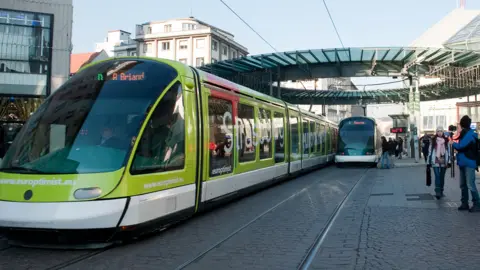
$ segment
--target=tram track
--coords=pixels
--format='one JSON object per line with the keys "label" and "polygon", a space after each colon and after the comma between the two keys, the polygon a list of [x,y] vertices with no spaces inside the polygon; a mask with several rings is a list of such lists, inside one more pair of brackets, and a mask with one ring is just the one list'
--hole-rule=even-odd
{"label": "tram track", "polygon": [[71,259],[59,264],[50,267],[45,269],[46,270],[57,270],[65,268],[75,264],[82,261],[93,257],[99,255],[104,252],[113,248],[115,246],[110,246],[105,248],[93,251],[83,255]]}
{"label": "tram track", "polygon": [[346,195],[343,199],[338,205],[328,219],[327,223],[324,227],[315,238],[315,239],[297,268],[299,270],[307,270],[310,266],[319,250],[328,233],[334,224],[336,219],[346,203],[350,197],[354,192],[356,188],[359,184],[366,176],[369,170],[366,170],[363,175],[359,179],[350,189]]}
{"label": "tram track", "polygon": [[[324,216],[325,221],[328,214],[330,216],[326,229],[322,230],[315,239],[308,250],[308,254],[303,257],[300,253],[297,261],[302,260],[302,265],[306,264],[313,259],[313,255],[318,250],[317,243],[322,241],[322,237],[328,233],[328,228],[330,228],[335,221],[335,217],[353,192],[358,184],[365,176],[369,169],[357,171],[355,179],[350,185],[346,186],[341,173],[335,169],[325,169],[318,179],[311,179],[312,176],[316,178],[314,171],[303,176],[308,178],[299,181],[307,181],[306,183],[299,185],[289,181],[282,183],[278,186],[285,190],[282,195],[277,202],[272,202],[267,210],[261,210],[243,221],[241,226],[230,227],[230,232],[226,232],[223,236],[211,240],[204,245],[201,253],[196,252],[178,259],[173,265],[173,261],[163,265],[169,269],[184,269],[198,262],[202,262],[204,264],[209,261],[210,253],[214,253],[221,246],[224,248],[222,244],[236,242],[233,238],[242,232],[246,233],[259,225],[255,222],[264,223],[268,221],[272,216],[265,217],[279,208],[280,213],[285,212],[285,207],[290,208],[290,204],[296,204],[296,202],[286,203],[295,200],[302,200],[306,193],[316,192],[319,188],[315,185],[320,185],[322,189],[331,187],[332,189],[325,196],[322,200],[322,203],[329,200],[331,192],[338,192],[340,187],[343,191],[343,201],[338,200],[331,204],[330,210]],[[61,253],[55,251],[45,252],[39,251],[35,253],[34,258],[30,259],[34,269],[46,269],[50,270],[57,269],[80,269],[95,265],[96,269],[107,269],[100,266],[97,262],[113,256],[123,256],[124,252],[130,252],[143,254],[144,247],[150,245],[148,242],[164,242],[162,235],[161,240],[154,240],[157,233],[140,238],[149,238],[146,243],[142,243],[132,246],[133,250],[127,244],[115,245],[89,252],[77,253],[82,251],[77,251]],[[21,257],[30,256],[23,248],[18,252],[16,247],[10,246],[3,250],[4,254],[3,257],[8,257],[13,256],[18,258],[17,261],[21,264],[25,264],[19,260]],[[180,222],[169,227],[167,231],[169,231],[175,227],[182,227],[184,232],[191,233],[194,227],[187,222]],[[260,192],[261,195],[264,192],[274,192],[276,185],[270,188]],[[9,269],[25,269],[20,264],[15,267]],[[245,198],[255,199],[255,193]],[[294,189],[287,192],[289,185],[293,185]],[[44,260],[44,262],[33,266],[40,260]],[[7,266],[13,266],[12,262],[4,265]],[[124,261],[124,259],[119,258],[114,261]],[[178,226],[184,223],[188,227]],[[139,239],[133,242],[143,242]],[[307,249],[308,241],[305,246],[305,250]],[[175,239],[173,243],[179,243]],[[201,259],[207,257],[206,261]],[[289,206],[280,207],[286,204]],[[314,239],[312,234],[310,239]],[[235,206],[234,203],[229,206]],[[250,206],[241,206],[244,207],[252,207]],[[211,213],[219,213],[215,211]],[[144,262],[141,258],[140,262]],[[305,269],[300,267],[297,269]],[[62,258],[67,259],[62,261]],[[135,256],[136,259],[140,258]],[[339,178],[339,180],[333,180]]]}
{"label": "tram track", "polygon": [[[319,184],[324,179],[320,179],[297,191],[293,194],[255,217],[234,231],[230,234],[214,244],[196,256],[185,262],[176,268],[176,270],[182,270],[199,261],[210,252],[223,244],[233,237],[237,235],[245,229],[250,226],[263,217],[281,206],[291,200],[305,192],[312,186]],[[308,269],[308,267],[311,263],[320,246],[334,222],[340,211],[343,207],[345,203],[358,185],[365,177],[369,170],[367,169],[362,174],[362,175],[349,190],[343,199],[337,206],[328,219],[327,223],[317,236],[305,255],[302,259],[297,269]]]}

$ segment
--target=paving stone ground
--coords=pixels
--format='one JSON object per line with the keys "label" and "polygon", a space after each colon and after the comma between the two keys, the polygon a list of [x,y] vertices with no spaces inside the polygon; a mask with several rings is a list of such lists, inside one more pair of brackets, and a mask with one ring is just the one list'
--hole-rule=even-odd
{"label": "paving stone ground", "polygon": [[405,168],[401,167],[390,170],[371,170],[368,174],[373,181],[365,181],[361,183],[362,188],[353,194],[346,207],[340,211],[339,216],[309,269],[475,269],[479,269],[480,261],[478,254],[480,247],[480,213],[458,212],[460,194],[457,181],[449,176],[451,171],[447,171],[445,197],[440,200],[435,199],[433,188],[425,186],[425,166],[417,166]]}
{"label": "paving stone ground", "polygon": [[[336,206],[345,196],[348,191],[367,169],[363,168],[346,169],[349,173],[357,176],[351,177],[334,167],[328,167],[270,188],[192,219],[178,226],[165,231],[142,241],[116,248],[70,266],[64,269],[174,269],[197,256],[259,215],[299,191],[303,190],[298,196],[289,200],[213,250],[192,266],[188,269],[224,269],[228,268],[239,269],[251,268],[258,269],[295,269],[315,237],[325,224],[326,220]],[[81,252],[63,252],[16,248],[0,251],[0,269],[45,269],[79,256],[85,255]]]}
{"label": "paving stone ground", "polygon": [[[70,266],[64,269],[174,269],[205,251],[259,215],[297,192],[301,192],[251,224],[191,264],[185,269],[296,269],[313,243],[315,238],[327,225],[328,219],[357,181],[361,179],[345,202],[310,265],[311,269],[480,269],[480,232],[480,213],[457,212],[460,194],[458,184],[447,171],[445,197],[440,200],[433,198],[433,187],[425,187],[425,165],[417,164],[388,170],[357,168],[338,169],[331,166],[273,187],[192,219],[178,226],[139,242],[113,249]],[[55,251],[12,248],[5,250],[0,249],[0,269],[45,269],[84,254],[80,251]],[[407,160],[403,164],[413,164]]]}

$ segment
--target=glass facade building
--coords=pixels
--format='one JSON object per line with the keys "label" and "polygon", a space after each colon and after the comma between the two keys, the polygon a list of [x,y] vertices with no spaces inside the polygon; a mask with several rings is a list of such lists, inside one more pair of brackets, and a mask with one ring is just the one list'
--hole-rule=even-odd
{"label": "glass facade building", "polygon": [[47,14],[12,10],[0,9],[0,121],[25,121],[51,91],[52,48],[53,28],[53,14]]}

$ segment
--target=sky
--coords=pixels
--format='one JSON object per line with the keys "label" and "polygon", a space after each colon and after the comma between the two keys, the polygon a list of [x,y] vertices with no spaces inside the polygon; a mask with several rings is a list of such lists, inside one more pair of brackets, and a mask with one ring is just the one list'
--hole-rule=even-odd
{"label": "sky", "polygon": [[[74,7],[73,30],[73,53],[92,52],[95,48],[95,42],[103,42],[109,30],[124,30],[132,33],[134,38],[135,25],[151,21],[156,21],[193,16],[208,23],[234,34],[236,41],[248,48],[250,54],[270,53],[274,50],[259,37],[218,0],[136,0],[73,0]],[[413,41],[457,6],[457,0],[326,0],[329,9],[345,47],[372,47],[407,46]],[[223,0],[278,51],[286,51],[308,49],[342,48],[322,0]],[[467,0],[466,9],[480,9],[480,0]],[[360,79],[355,83],[362,83]]]}

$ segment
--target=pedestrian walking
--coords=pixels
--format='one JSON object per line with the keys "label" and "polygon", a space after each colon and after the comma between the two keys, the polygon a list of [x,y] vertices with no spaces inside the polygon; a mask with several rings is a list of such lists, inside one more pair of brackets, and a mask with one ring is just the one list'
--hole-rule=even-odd
{"label": "pedestrian walking", "polygon": [[449,141],[445,134],[443,127],[437,127],[436,132],[432,139],[428,149],[426,162],[428,167],[433,168],[434,173],[435,177],[435,190],[436,198],[439,199],[444,196],[444,192],[445,176],[447,168],[449,168],[451,164]]}
{"label": "pedestrian walking", "polygon": [[[460,174],[461,206],[457,209],[462,210],[468,210],[471,212],[480,212],[480,202],[479,193],[475,183],[476,177],[475,172],[477,168],[477,149],[478,135],[470,128],[471,120],[467,115],[461,117],[459,131],[460,129],[459,143],[450,141],[450,143],[457,152],[457,162]],[[468,191],[471,192],[473,206],[470,208],[468,203],[469,197]]]}
{"label": "pedestrian walking", "polygon": [[390,151],[390,145],[389,143],[384,136],[381,137],[382,145],[382,154],[380,160],[378,164],[378,168],[385,169],[389,169],[391,168]]}

